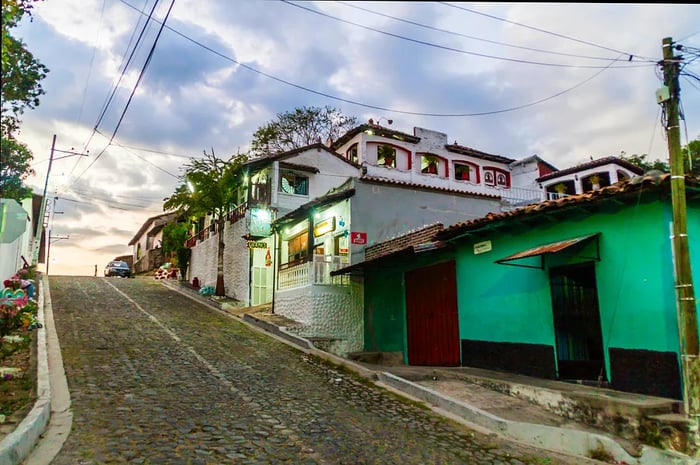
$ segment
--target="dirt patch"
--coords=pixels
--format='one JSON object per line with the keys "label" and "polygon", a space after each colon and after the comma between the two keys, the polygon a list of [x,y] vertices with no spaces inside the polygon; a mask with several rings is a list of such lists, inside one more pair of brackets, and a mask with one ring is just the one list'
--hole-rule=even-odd
{"label": "dirt patch", "polygon": [[[18,332],[11,335],[12,337],[7,340],[0,341],[0,366],[2,370],[0,378],[0,440],[6,435],[12,432],[30,411],[36,399],[36,332]],[[18,341],[20,337],[22,341]]]}

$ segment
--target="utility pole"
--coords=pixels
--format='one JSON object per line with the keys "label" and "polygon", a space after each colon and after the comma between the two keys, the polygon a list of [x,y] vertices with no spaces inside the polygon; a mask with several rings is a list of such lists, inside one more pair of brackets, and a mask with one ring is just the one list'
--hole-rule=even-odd
{"label": "utility pole", "polygon": [[[53,136],[48,167],[47,170],[42,198],[40,213],[39,217],[42,223],[37,226],[37,230],[35,235],[34,244],[32,264],[36,265],[38,262],[42,231],[44,227],[46,212],[47,196],[47,189],[53,161],[74,156],[88,156],[88,153],[83,154],[70,151],[55,149],[57,135],[54,134]],[[47,249],[50,242],[50,231],[47,231],[46,243]],[[55,152],[65,153],[66,155],[54,159]],[[46,273],[48,276],[48,251],[47,254],[46,260],[47,264],[47,269]],[[48,221],[46,221],[46,226],[48,226]]]}
{"label": "utility pole", "polygon": [[679,119],[679,67],[682,57],[675,56],[673,39],[669,37],[662,40],[664,84],[668,90],[668,98],[663,103],[665,107],[667,119],[666,130],[669,150],[671,174],[671,193],[673,216],[673,242],[675,279],[680,337],[680,347],[684,394],[684,405],[686,415],[700,423],[700,365],[698,335],[697,310],[689,254],[689,244],[687,228],[685,180],[684,171],[684,162],[681,150]]}
{"label": "utility pole", "polygon": [[37,224],[37,230],[35,236],[32,264],[36,265],[38,262],[39,251],[40,247],[42,231],[44,227],[44,219],[47,201],[46,196],[49,178],[53,161],[56,140],[56,136],[54,133],[53,137],[49,161],[43,193],[39,218],[42,224]]}

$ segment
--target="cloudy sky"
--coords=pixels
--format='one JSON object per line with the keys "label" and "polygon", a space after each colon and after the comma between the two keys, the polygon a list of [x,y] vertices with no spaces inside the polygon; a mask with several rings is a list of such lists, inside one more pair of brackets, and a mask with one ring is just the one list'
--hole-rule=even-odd
{"label": "cloudy sky", "polygon": [[[302,106],[332,106],[365,122],[368,118],[393,120],[392,128],[410,133],[415,126],[446,132],[450,140],[487,152],[519,159],[536,153],[561,169],[594,158],[621,154],[648,154],[650,159],[667,159],[667,149],[654,92],[663,84],[656,63],[662,56],[661,40],[668,36],[687,47],[700,48],[700,9],[698,5],[518,3],[311,2],[234,0],[176,0],[168,15],[171,0],[108,0],[46,0],[35,5],[33,21],[25,21],[14,32],[51,71],[42,84],[46,92],[39,107],[24,114],[21,138],[33,150],[36,175],[28,181],[39,194],[43,191],[52,139],[56,135],[56,149],[88,154],[55,160],[49,177],[48,192],[56,206],[52,224],[50,274],[91,275],[113,257],[131,252],[128,242],[147,218],[162,213],[162,200],[174,191],[182,164],[212,148],[221,159],[248,148],[253,132],[280,113]],[[686,121],[683,127],[683,144],[700,136],[700,81],[684,75],[680,81]],[[700,60],[689,64],[685,70],[700,76]],[[138,79],[152,49],[151,61]]]}

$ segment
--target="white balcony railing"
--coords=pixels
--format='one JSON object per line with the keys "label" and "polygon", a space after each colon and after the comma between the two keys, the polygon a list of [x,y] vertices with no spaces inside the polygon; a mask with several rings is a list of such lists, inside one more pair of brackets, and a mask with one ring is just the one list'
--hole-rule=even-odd
{"label": "white balcony railing", "polygon": [[336,276],[330,276],[331,272],[348,265],[348,257],[344,256],[334,256],[314,255],[312,261],[299,264],[279,270],[278,290],[290,289],[307,286],[312,284],[317,285],[339,285],[343,286],[349,284],[349,279],[346,275]]}

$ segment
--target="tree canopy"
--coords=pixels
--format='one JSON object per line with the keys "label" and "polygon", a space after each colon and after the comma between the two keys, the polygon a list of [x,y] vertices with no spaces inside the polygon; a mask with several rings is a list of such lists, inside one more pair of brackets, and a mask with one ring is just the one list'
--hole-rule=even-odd
{"label": "tree canopy", "polygon": [[26,145],[17,140],[21,115],[25,109],[32,109],[39,105],[39,98],[44,92],[40,83],[46,76],[48,69],[36,59],[23,42],[11,34],[11,30],[16,27],[25,15],[31,17],[31,10],[36,0],[2,0],[1,85],[0,122],[1,149],[0,166],[0,197],[11,198],[21,200],[31,194],[31,190],[23,185],[23,181],[33,173],[31,166],[32,154]]}
{"label": "tree canopy", "polygon": [[357,118],[344,115],[337,109],[328,106],[324,107],[301,107],[291,111],[278,114],[274,120],[258,128],[254,134],[251,146],[251,152],[253,156],[259,156],[271,153],[283,152],[310,145],[319,142],[333,141],[337,139],[343,134],[357,125]]}
{"label": "tree canopy", "polygon": [[[700,137],[690,141],[687,145],[682,147],[681,151],[684,161],[684,172],[687,174],[692,174],[696,176],[700,176]],[[647,154],[639,155],[622,155],[621,159],[629,162],[641,168],[645,171],[657,170],[665,172],[670,172],[670,167],[669,162],[658,159],[651,161],[647,160]]]}
{"label": "tree canopy", "polygon": [[184,212],[189,216],[198,217],[210,214],[216,219],[221,219],[231,208],[235,204],[238,187],[242,181],[240,166],[247,159],[247,155],[241,154],[231,157],[228,161],[218,158],[212,149],[211,153],[204,152],[204,158],[194,159],[183,167],[184,173],[181,177],[182,183],[171,196],[165,199],[164,206],[165,211],[178,210]]}

